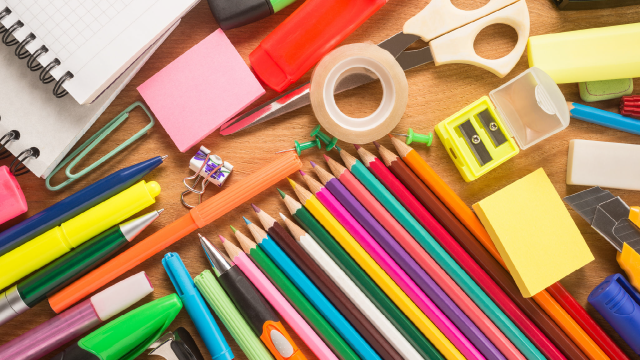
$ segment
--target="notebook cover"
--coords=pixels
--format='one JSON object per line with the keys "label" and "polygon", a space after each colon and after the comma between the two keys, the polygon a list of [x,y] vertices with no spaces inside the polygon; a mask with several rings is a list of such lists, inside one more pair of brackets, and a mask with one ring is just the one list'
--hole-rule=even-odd
{"label": "notebook cover", "polygon": [[541,168],[475,204],[473,208],[494,242],[524,297],[532,296],[590,262],[594,259],[585,241],[547,175]]}
{"label": "notebook cover", "polygon": [[265,93],[262,87],[242,58],[220,28],[175,60],[140,86],[138,90],[180,151],[185,152]]}

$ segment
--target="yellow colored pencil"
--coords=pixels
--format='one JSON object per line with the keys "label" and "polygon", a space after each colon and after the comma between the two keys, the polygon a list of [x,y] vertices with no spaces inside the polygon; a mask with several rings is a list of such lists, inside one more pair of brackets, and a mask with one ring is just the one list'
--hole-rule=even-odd
{"label": "yellow colored pencil", "polygon": [[398,286],[389,276],[371,257],[313,194],[290,179],[289,180],[293,188],[304,207],[316,218],[335,239],[390,298],[398,307],[434,345],[447,360],[464,360],[465,358],[460,352],[450,341]]}

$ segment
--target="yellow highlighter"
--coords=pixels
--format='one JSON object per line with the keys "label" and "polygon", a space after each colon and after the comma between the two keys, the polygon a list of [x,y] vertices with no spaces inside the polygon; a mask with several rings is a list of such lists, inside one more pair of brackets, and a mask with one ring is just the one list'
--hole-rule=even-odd
{"label": "yellow highlighter", "polygon": [[161,190],[159,184],[153,181],[148,183],[143,180],[118,194],[58,226],[48,231],[0,257],[0,289],[8,286],[27,275],[51,262],[111,227],[118,224],[147,207],[155,203],[155,197],[159,195]]}
{"label": "yellow highlighter", "polygon": [[623,201],[609,192],[598,187],[594,187],[564,198],[565,202],[575,210],[596,230],[610,243],[618,250],[617,259],[620,266],[627,274],[632,285],[640,292],[640,207],[630,207]]}

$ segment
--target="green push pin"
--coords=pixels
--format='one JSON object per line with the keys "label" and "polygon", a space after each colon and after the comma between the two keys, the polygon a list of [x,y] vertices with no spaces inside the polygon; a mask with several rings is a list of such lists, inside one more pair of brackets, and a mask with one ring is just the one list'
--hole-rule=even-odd
{"label": "green push pin", "polygon": [[408,134],[391,134],[393,135],[406,137],[406,144],[409,145],[413,142],[417,142],[426,144],[426,146],[431,146],[433,138],[433,137],[432,133],[428,133],[427,135],[419,134],[415,133],[410,127],[408,130]]}
{"label": "green push pin", "polygon": [[330,151],[335,148],[340,152],[340,148],[336,146],[338,139],[335,137],[331,138],[326,134],[321,131],[321,126],[317,125],[313,130],[310,135],[311,137],[315,136],[321,140],[326,144],[327,144],[326,149],[326,151]]}
{"label": "green push pin", "polygon": [[317,146],[320,150],[321,148],[321,143],[320,141],[317,137],[316,139],[308,142],[302,143],[297,142],[299,141],[295,141],[295,148],[276,152],[279,153],[296,150],[295,151],[297,152],[298,156],[300,156],[302,151],[312,148]]}

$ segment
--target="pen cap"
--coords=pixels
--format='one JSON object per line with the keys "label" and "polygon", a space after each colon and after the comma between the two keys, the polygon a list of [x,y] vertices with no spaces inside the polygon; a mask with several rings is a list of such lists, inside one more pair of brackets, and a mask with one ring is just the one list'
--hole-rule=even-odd
{"label": "pen cap", "polygon": [[500,87],[490,92],[490,97],[496,108],[520,147],[523,150],[541,141],[566,128],[571,120],[564,96],[558,86],[548,74],[538,68],[532,67]]}
{"label": "pen cap", "polygon": [[121,316],[81,339],[78,343],[79,347],[94,354],[98,354],[100,359],[107,360],[115,359],[122,360],[132,360],[141,354],[157,339],[164,334],[167,328],[182,309],[182,302],[176,294],[171,294],[141,306],[134,310]]}
{"label": "pen cap", "polygon": [[588,298],[588,302],[608,321],[614,329],[627,343],[631,347],[635,353],[640,354],[640,295],[628,282],[621,274],[615,274],[608,277],[592,291]]}
{"label": "pen cap", "polygon": [[224,0],[207,0],[213,15],[222,30],[229,30],[249,24],[267,17],[275,12],[269,0],[236,0],[232,1]]}
{"label": "pen cap", "polygon": [[121,281],[97,294],[90,298],[91,303],[96,313],[103,322],[134,304],[149,294],[154,290],[150,281],[144,271],[143,271]]}
{"label": "pen cap", "polygon": [[24,213],[28,210],[27,203],[23,193],[14,175],[12,174],[7,166],[0,166],[0,224],[1,224],[15,217]]}

